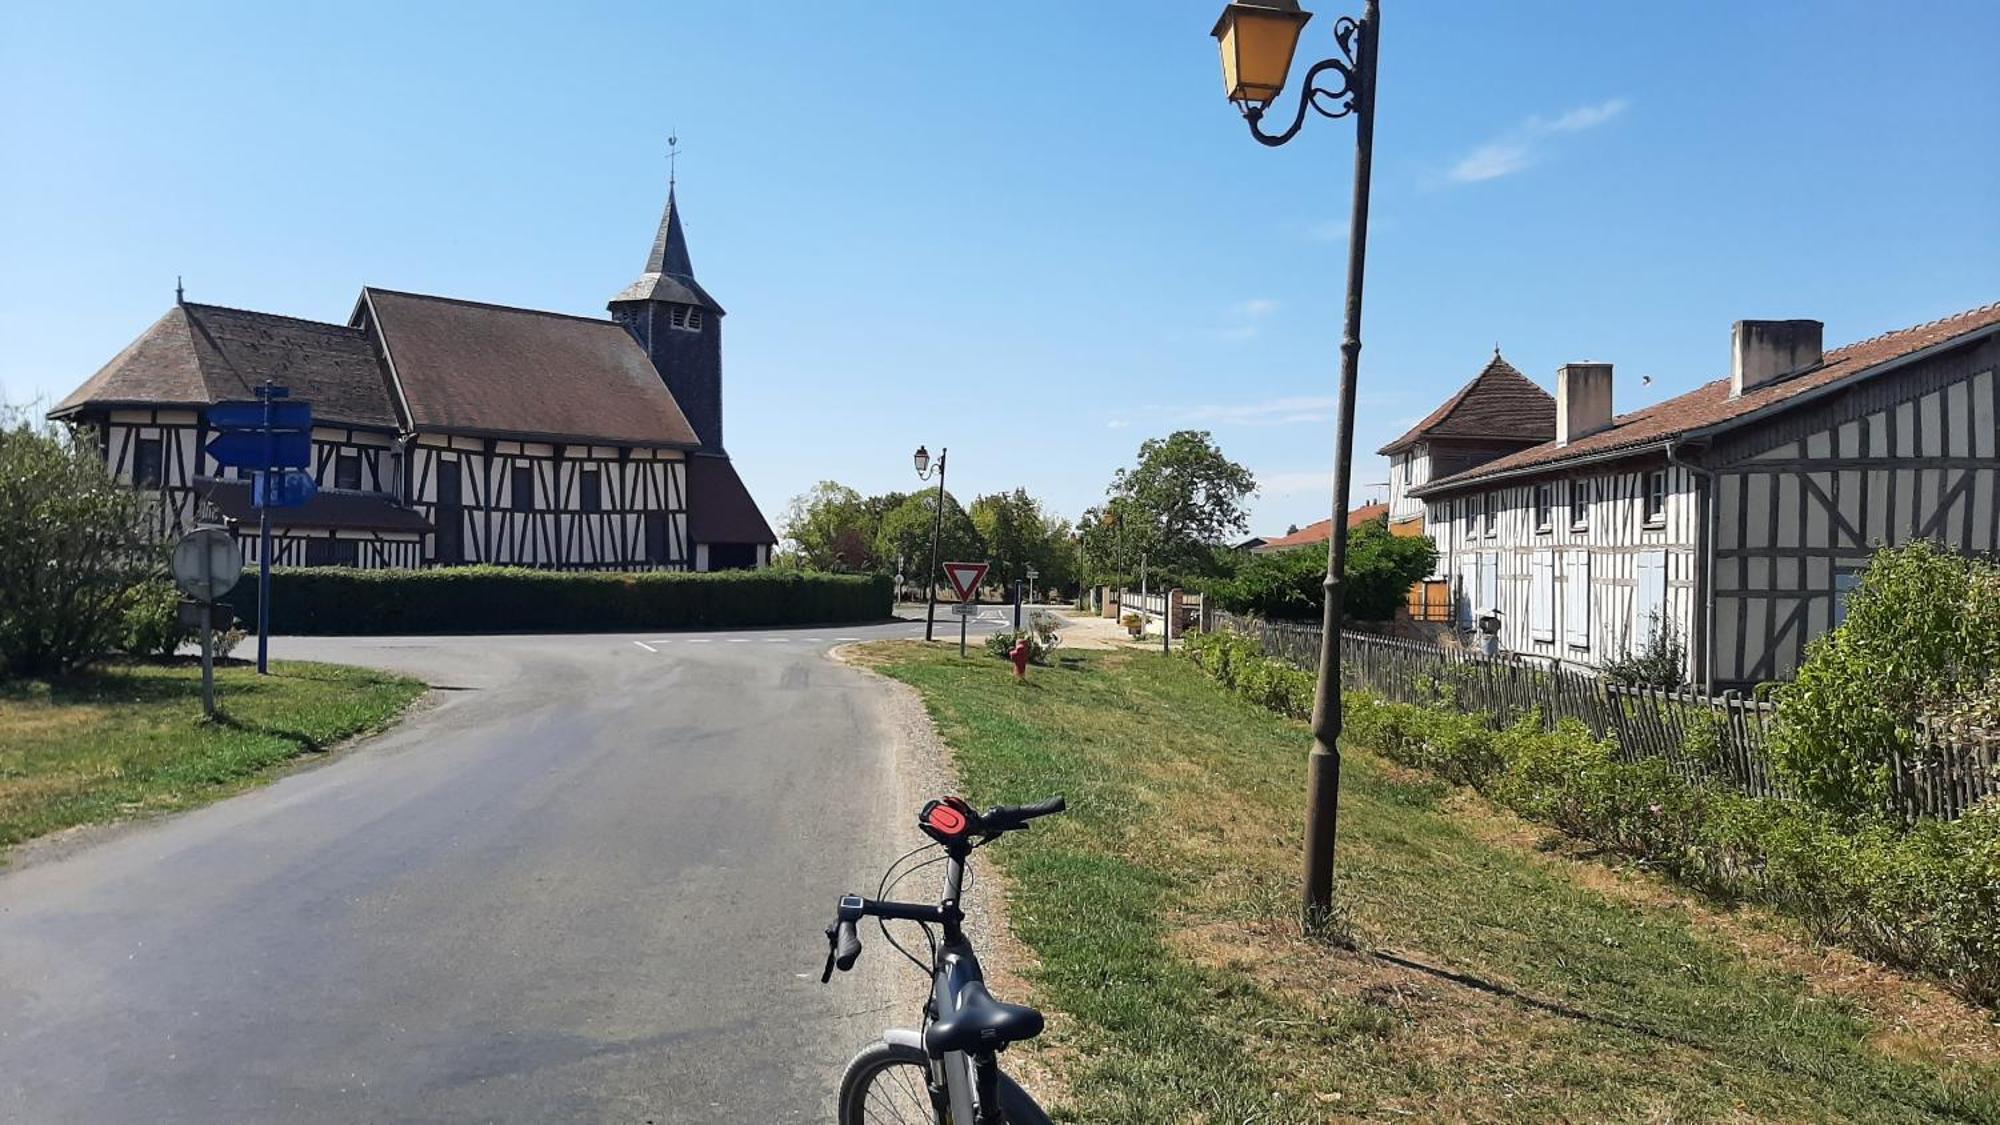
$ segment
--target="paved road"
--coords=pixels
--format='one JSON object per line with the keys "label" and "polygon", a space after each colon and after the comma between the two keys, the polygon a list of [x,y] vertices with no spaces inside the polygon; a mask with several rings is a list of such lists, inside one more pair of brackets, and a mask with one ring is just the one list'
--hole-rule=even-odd
{"label": "paved road", "polygon": [[275,653],[404,669],[442,688],[441,701],[389,735],[329,763],[203,810],[126,830],[0,876],[0,1122],[489,1121],[778,1122],[821,1120],[843,1059],[891,1019],[892,961],[878,955],[831,988],[818,984],[825,920],[839,891],[859,888],[915,838],[898,790],[881,686],[823,655],[841,639],[921,635],[921,623],[858,628],[647,636],[279,639]]}

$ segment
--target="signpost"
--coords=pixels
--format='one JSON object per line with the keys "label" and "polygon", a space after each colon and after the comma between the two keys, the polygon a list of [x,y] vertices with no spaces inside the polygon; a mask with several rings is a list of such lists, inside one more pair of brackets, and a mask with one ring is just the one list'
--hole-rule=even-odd
{"label": "signpost", "polygon": [[271,537],[270,508],[303,506],[317,493],[311,474],[297,471],[311,466],[312,404],[289,400],[290,389],[267,382],[257,390],[258,401],[217,403],[208,409],[208,425],[218,433],[206,449],[219,464],[254,470],[253,504],[259,511],[258,674],[268,674]]}
{"label": "signpost", "polygon": [[962,659],[966,653],[967,631],[970,617],[976,613],[977,592],[987,573],[990,564],[984,562],[947,562],[942,565],[948,579],[960,602],[953,611],[960,616],[961,624],[960,653]]}
{"label": "signpost", "polygon": [[213,674],[213,639],[218,608],[214,600],[233,588],[239,580],[242,568],[241,553],[232,535],[221,527],[203,526],[190,531],[177,543],[173,553],[172,568],[176,586],[192,600],[182,605],[183,610],[194,609],[201,642],[202,696],[205,716],[212,718],[216,711]]}

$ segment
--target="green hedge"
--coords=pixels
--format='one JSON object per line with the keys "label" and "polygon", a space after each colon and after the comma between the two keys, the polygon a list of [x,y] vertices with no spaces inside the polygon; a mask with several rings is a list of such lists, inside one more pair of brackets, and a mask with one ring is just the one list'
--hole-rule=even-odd
{"label": "green hedge", "polygon": [[[1967,999],[1990,1006],[2000,1002],[2000,803],[1989,802],[1954,822],[1926,820],[1907,831],[1880,821],[1860,826],[1798,802],[1761,799],[1691,782],[1660,761],[1621,762],[1614,746],[1573,721],[1547,732],[1533,716],[1498,732],[1477,715],[1384,702],[1363,692],[1345,695],[1344,735],[1394,760],[1476,788],[1520,814],[1652,866],[1719,897],[1764,903],[1800,919],[1819,939],[1843,944],[1879,960],[1933,974]],[[1227,633],[1191,636],[1185,650],[1197,664],[1237,692],[1284,714],[1302,716],[1300,693],[1310,699],[1310,677],[1260,653],[1254,641]]]}
{"label": "green hedge", "polygon": [[[273,573],[272,630],[281,634],[414,634],[506,632],[584,632],[689,628],[838,624],[890,618],[893,594],[891,578],[765,570],[706,573],[664,572],[565,572],[482,566],[422,570],[372,570],[328,567],[275,569]],[[255,573],[248,573],[226,599],[244,621],[255,622],[256,588]]]}

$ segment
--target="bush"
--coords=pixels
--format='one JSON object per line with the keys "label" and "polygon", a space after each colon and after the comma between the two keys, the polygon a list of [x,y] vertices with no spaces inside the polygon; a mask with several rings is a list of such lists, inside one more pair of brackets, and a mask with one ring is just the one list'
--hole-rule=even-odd
{"label": "bush", "polygon": [[[343,568],[274,569],[271,630],[297,634],[412,634],[504,632],[577,632],[704,627],[736,627],[831,624],[882,619],[891,616],[893,591],[890,577],[835,575],[770,570],[705,573],[673,572],[564,572],[483,566],[418,570],[366,570]],[[242,621],[256,620],[256,585],[246,580],[229,598]]]}
{"label": "bush", "polygon": [[1644,647],[1608,660],[1601,667],[1602,675],[1611,682],[1634,687],[1650,687],[1671,690],[1680,689],[1686,682],[1686,657],[1685,648],[1674,623],[1656,611],[1649,616],[1651,633]]}
{"label": "bush", "polygon": [[170,581],[156,578],[141,584],[134,590],[131,602],[124,614],[122,651],[135,656],[164,658],[172,656],[193,632],[181,624],[179,617],[180,592]]}
{"label": "bush", "polygon": [[[1373,521],[1350,531],[1343,592],[1344,614],[1348,620],[1387,621],[1405,603],[1411,585],[1432,573],[1438,554],[1430,538],[1393,536],[1382,521]],[[1324,545],[1242,557],[1234,576],[1212,585],[1218,603],[1227,611],[1288,620],[1318,620],[1322,615],[1327,552]]]}
{"label": "bush", "polygon": [[67,672],[119,646],[126,628],[125,614],[137,584],[147,572],[140,496],[112,479],[91,435],[32,425],[23,418],[0,416],[0,668],[19,676]]}
{"label": "bush", "polygon": [[1030,664],[1046,665],[1048,654],[1061,645],[1061,640],[1054,615],[1038,610],[1030,612],[1028,627],[1017,633],[1010,631],[1000,632],[988,637],[985,643],[986,652],[1004,659],[1009,658],[1017,639],[1024,637],[1028,640]]}
{"label": "bush", "polygon": [[1777,765],[1818,805],[1852,817],[1883,807],[1889,801],[1893,760],[1915,757],[1918,719],[1940,717],[1976,721],[2000,711],[2000,569],[1923,541],[1882,551],[1874,557],[1853,594],[1844,624],[1812,642],[1795,681],[1776,689],[1778,723],[1772,749]]}
{"label": "bush", "polygon": [[[1800,919],[1819,939],[1841,943],[1882,961],[1930,973],[1967,998],[1990,1006],[2000,1002],[2000,799],[1989,800],[1956,822],[1925,821],[1906,832],[1883,820],[1858,821],[1798,802],[1754,798],[1678,775],[1664,760],[1621,761],[1614,745],[1572,722],[1546,732],[1535,716],[1495,732],[1483,716],[1385,702],[1363,692],[1346,696],[1345,735],[1393,760],[1478,788],[1496,801],[1613,852],[1638,859],[1722,897],[1767,903]],[[1253,699],[1273,664],[1250,639],[1229,633],[1190,636],[1184,654],[1228,688]],[[1272,709],[1304,718],[1296,703],[1286,701]],[[1688,735],[1691,749],[1711,735],[1697,730]]]}

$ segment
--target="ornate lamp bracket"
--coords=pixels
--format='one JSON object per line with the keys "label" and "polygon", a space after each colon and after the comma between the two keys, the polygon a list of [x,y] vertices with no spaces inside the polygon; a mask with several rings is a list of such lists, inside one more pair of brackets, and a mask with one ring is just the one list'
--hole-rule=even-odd
{"label": "ornate lamp bracket", "polygon": [[[1342,16],[1335,24],[1335,38],[1341,55],[1314,64],[1306,74],[1294,121],[1280,134],[1267,133],[1261,125],[1266,107],[1245,104],[1242,110],[1254,138],[1264,145],[1274,147],[1287,143],[1301,130],[1308,107],[1326,118],[1346,117],[1358,111],[1362,85],[1358,79],[1358,67],[1371,64],[1372,60],[1357,58],[1357,41],[1361,39],[1362,23],[1351,17]],[[1330,74],[1336,76],[1337,84],[1321,85],[1322,77]]]}

